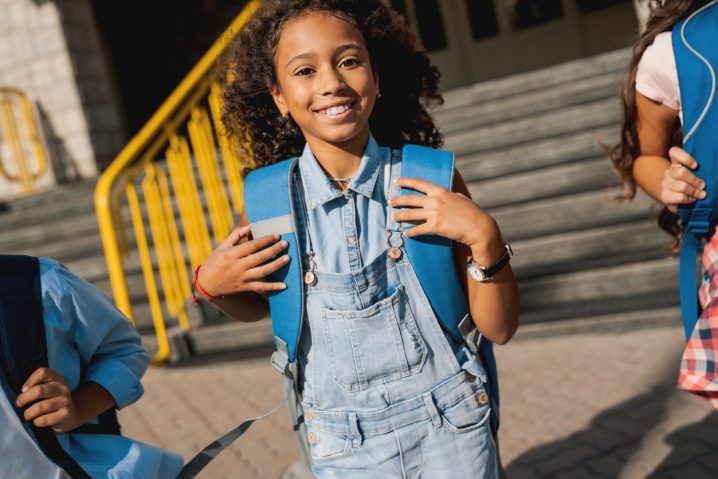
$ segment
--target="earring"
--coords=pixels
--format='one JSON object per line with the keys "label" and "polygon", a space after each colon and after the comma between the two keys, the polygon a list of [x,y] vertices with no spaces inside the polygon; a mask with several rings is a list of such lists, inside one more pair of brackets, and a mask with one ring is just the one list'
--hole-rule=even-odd
{"label": "earring", "polygon": [[382,97],[381,92],[377,92],[376,99],[378,99]]}

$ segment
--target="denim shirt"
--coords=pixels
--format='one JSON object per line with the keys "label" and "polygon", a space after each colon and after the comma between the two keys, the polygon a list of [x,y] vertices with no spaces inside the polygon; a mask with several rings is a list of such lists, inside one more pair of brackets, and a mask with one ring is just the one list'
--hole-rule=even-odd
{"label": "denim shirt", "polygon": [[[64,377],[71,392],[85,382],[95,382],[108,391],[115,401],[117,408],[122,408],[138,400],[144,391],[140,381],[149,364],[150,360],[142,345],[140,338],[129,321],[104,294],[71,272],[61,264],[49,258],[40,258],[40,267],[42,301],[49,367]],[[68,453],[90,476],[98,478],[174,478],[184,462],[179,455],[120,436],[95,434],[87,435],[70,433],[57,433],[59,443]],[[27,446],[24,454],[14,455],[8,460],[4,452],[0,467],[0,477],[8,477],[14,466],[31,463],[37,460],[38,448],[34,450]],[[13,418],[2,419],[15,425],[9,434],[15,437],[19,444],[27,443],[26,437],[22,437]],[[16,397],[8,385],[2,382],[2,390],[9,403],[14,404]],[[27,435],[31,436],[29,424],[22,421]],[[95,417],[87,423],[98,422]],[[3,435],[8,434],[3,428]]]}

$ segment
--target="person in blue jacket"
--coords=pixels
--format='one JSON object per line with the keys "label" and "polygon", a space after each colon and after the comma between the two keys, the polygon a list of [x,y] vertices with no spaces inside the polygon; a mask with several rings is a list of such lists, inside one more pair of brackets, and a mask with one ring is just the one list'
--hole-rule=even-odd
{"label": "person in blue jacket", "polygon": [[[97,423],[97,416],[111,408],[124,408],[139,399],[144,392],[140,381],[149,364],[149,358],[142,345],[140,338],[127,319],[104,294],[52,259],[39,258],[43,321],[46,335],[48,367],[35,370],[22,387],[20,395],[16,395],[4,377],[0,374],[0,426],[0,477],[67,477],[66,473],[44,456],[35,442],[27,439],[33,437],[31,425],[41,428],[52,428],[61,447],[92,478],[175,478],[182,466],[183,458],[177,454],[115,434],[86,434],[72,433],[80,426]],[[15,416],[10,413],[13,404]]]}

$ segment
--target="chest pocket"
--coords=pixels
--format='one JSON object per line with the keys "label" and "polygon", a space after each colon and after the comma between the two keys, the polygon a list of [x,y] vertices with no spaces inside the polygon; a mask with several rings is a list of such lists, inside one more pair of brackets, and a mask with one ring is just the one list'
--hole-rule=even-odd
{"label": "chest pocket", "polygon": [[333,310],[322,308],[321,315],[324,335],[329,355],[334,380],[347,391],[356,391],[366,389],[374,385],[408,377],[420,371],[426,359],[426,346],[419,332],[403,286],[398,286],[392,295],[362,310]]}

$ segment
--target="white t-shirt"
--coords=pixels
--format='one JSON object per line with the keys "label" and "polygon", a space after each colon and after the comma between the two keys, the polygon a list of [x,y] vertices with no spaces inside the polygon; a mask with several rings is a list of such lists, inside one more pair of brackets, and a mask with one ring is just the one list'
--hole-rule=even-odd
{"label": "white t-shirt", "polygon": [[680,92],[676,64],[672,44],[672,36],[670,31],[658,34],[653,43],[645,51],[639,63],[636,78],[636,90],[647,98],[659,102],[672,109],[681,112]]}

